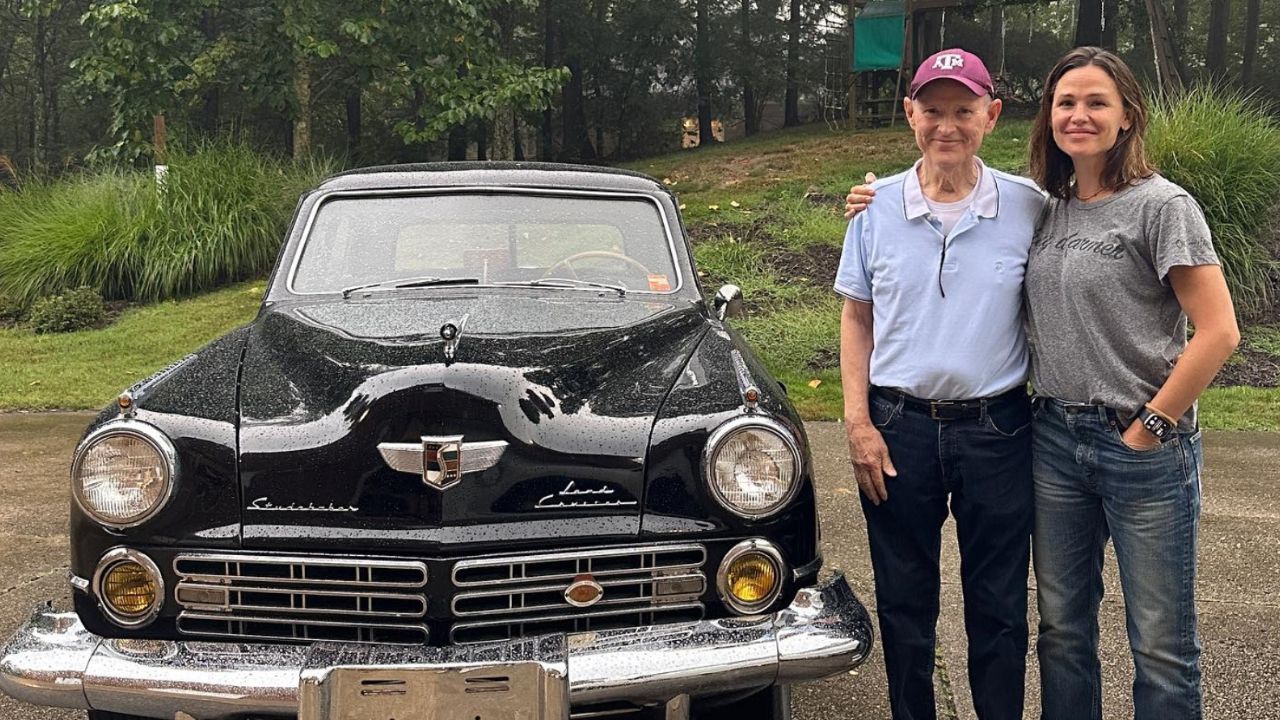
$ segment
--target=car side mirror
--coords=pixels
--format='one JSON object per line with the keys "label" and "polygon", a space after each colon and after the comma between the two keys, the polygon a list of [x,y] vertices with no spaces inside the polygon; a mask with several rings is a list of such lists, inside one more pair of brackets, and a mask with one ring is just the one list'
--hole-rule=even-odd
{"label": "car side mirror", "polygon": [[718,318],[723,321],[727,318],[740,317],[743,313],[743,297],[741,289],[737,285],[726,284],[719,289],[714,299],[714,307]]}

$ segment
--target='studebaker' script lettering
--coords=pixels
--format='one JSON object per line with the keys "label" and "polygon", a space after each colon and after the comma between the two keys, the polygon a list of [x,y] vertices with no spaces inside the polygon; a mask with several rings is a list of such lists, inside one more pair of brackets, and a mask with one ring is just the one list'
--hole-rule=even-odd
{"label": "'studebaker' script lettering", "polygon": [[277,505],[273,503],[266,497],[261,497],[253,501],[247,509],[252,510],[298,512],[358,512],[358,506],[339,506],[332,503],[325,505],[315,505],[311,503],[301,505],[292,503],[287,505]]}

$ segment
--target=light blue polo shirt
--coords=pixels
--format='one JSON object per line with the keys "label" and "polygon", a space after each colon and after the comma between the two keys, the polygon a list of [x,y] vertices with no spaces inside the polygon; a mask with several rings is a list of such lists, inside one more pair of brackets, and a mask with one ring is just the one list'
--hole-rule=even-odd
{"label": "light blue polo shirt", "polygon": [[994,396],[1027,382],[1028,354],[1024,325],[1022,286],[1030,244],[1046,197],[1031,180],[990,169],[979,161],[980,179],[971,206],[946,237],[930,213],[915,168],[875,182],[876,198],[849,226],[835,283],[839,295],[873,305],[874,345],[870,362],[870,384],[898,389],[921,399],[967,399]]}

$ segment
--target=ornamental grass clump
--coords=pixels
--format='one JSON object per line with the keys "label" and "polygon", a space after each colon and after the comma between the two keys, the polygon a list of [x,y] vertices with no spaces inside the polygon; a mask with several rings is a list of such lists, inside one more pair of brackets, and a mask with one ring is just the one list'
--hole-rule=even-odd
{"label": "ornamental grass clump", "polygon": [[145,261],[137,264],[130,299],[148,301],[188,295],[263,274],[272,267],[299,195],[319,182],[332,168],[324,161],[302,166],[261,154],[242,144],[220,143],[170,155],[168,172],[162,184],[151,188],[145,208],[144,231],[136,252],[145,255]]}
{"label": "ornamental grass clump", "polygon": [[127,284],[129,258],[124,250],[132,245],[141,230],[138,224],[144,180],[136,173],[107,172],[74,176],[58,181],[29,179],[20,190],[0,193],[0,292],[25,307],[40,298],[84,286],[94,287],[109,295]]}
{"label": "ornamental grass clump", "polygon": [[1203,85],[1175,98],[1155,102],[1148,137],[1148,149],[1162,174],[1190,191],[1204,209],[1238,312],[1245,318],[1260,316],[1275,304],[1275,283],[1280,272],[1276,256],[1274,218],[1280,206],[1280,125],[1257,99],[1230,90]]}
{"label": "ornamental grass clump", "polygon": [[332,164],[324,160],[299,164],[258,153],[243,143],[217,142],[170,154],[168,174],[158,183],[150,171],[107,171],[77,175],[57,181],[31,181],[20,190],[0,193],[0,292],[28,305],[41,297],[84,286],[94,287],[106,298],[150,302],[202,292],[268,272],[273,263],[298,196],[332,171]]}

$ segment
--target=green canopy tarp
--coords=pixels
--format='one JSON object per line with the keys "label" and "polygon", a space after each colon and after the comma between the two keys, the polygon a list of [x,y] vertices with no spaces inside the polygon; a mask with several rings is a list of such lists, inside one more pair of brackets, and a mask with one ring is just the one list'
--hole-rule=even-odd
{"label": "green canopy tarp", "polygon": [[896,69],[902,66],[904,43],[904,27],[906,12],[904,0],[871,0],[856,17],[854,23],[854,51],[852,55],[852,70],[856,72],[864,71]]}

